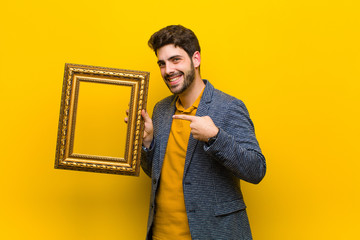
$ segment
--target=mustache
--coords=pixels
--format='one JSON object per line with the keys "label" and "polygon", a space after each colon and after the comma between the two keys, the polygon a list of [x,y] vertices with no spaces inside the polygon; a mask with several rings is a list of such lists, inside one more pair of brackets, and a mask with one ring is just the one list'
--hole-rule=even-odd
{"label": "mustache", "polygon": [[165,80],[168,80],[168,82],[170,78],[178,75],[183,75],[185,74],[181,71],[179,71],[171,74],[167,74],[164,76]]}

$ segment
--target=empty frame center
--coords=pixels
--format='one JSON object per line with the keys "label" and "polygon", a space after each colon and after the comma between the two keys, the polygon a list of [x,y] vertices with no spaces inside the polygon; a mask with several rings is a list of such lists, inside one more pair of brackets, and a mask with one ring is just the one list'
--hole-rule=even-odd
{"label": "empty frame center", "polygon": [[131,96],[131,86],[118,85],[114,84],[105,84],[93,82],[81,81],[80,79],[77,104],[76,119],[74,137],[73,153],[80,154],[85,154],[100,156],[107,156],[111,157],[124,158],[125,153],[127,130],[128,125],[124,122],[125,112],[128,107],[127,103]]}

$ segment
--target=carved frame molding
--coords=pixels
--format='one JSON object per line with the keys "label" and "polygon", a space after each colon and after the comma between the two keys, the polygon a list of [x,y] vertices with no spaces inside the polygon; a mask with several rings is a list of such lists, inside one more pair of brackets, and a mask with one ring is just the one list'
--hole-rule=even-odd
{"label": "carved frame molding", "polygon": [[[64,169],[126,175],[139,176],[140,168],[140,159],[142,142],[144,125],[141,115],[141,110],[146,108],[147,96],[150,72],[128,70],[66,63],[65,68],[58,130],[55,164],[55,168],[60,169]],[[79,85],[80,81],[127,86],[131,86],[131,97],[129,100],[129,117],[126,138],[125,154],[124,158],[73,153],[74,134],[75,130],[77,106],[79,91]]]}

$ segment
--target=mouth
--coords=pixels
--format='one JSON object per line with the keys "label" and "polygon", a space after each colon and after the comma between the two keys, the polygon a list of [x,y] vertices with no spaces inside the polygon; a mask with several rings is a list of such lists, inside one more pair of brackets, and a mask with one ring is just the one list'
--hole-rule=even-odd
{"label": "mouth", "polygon": [[181,77],[184,75],[181,73],[177,73],[179,74],[174,74],[166,77],[167,82],[171,85],[174,85],[178,84],[181,79]]}

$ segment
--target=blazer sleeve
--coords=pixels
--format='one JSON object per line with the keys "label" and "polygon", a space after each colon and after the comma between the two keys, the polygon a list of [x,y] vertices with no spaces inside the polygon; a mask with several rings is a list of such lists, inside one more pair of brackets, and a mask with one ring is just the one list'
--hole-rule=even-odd
{"label": "blazer sleeve", "polygon": [[151,178],[152,174],[152,163],[154,151],[154,141],[155,143],[154,139],[149,149],[147,149],[143,146],[142,145],[141,162],[141,166],[144,172]]}
{"label": "blazer sleeve", "polygon": [[221,116],[216,116],[219,123],[217,126],[220,130],[217,139],[210,145],[204,144],[204,150],[234,174],[238,178],[248,182],[257,184],[262,180],[265,175],[266,169],[266,165],[265,158],[261,152],[258,142],[255,135],[253,124],[249,116],[249,114],[243,102],[235,98],[228,106],[225,114]]}

